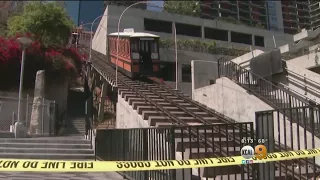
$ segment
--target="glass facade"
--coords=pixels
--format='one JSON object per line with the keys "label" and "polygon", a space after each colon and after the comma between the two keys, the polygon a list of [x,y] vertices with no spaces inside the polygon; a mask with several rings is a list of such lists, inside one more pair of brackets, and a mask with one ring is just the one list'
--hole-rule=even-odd
{"label": "glass facade", "polygon": [[279,27],[278,26],[277,10],[276,9],[276,2],[269,0],[267,2],[268,9],[269,23],[270,30],[274,30],[277,31]]}
{"label": "glass facade", "polygon": [[[84,27],[89,30],[90,28],[90,24],[87,24],[93,22],[96,18],[97,17],[103,14],[105,9],[104,6],[104,1],[66,1],[64,2],[66,10],[76,26],[81,26],[79,25],[84,24]],[[98,19],[93,27],[94,32],[95,31],[98,25],[99,21]]]}

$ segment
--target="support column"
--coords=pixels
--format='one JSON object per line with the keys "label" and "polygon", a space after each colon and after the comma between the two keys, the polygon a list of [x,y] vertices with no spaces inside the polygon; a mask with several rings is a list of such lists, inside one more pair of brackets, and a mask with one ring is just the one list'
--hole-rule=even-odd
{"label": "support column", "polygon": [[255,46],[255,37],[256,36],[252,35],[252,45]]}
{"label": "support column", "polygon": [[105,102],[106,97],[107,93],[107,82],[104,81],[102,84],[102,87],[100,95],[100,100],[99,107],[98,111],[99,117],[98,117],[100,122],[102,122],[104,120],[104,116]]}
{"label": "support column", "polygon": [[178,82],[182,82],[182,63],[181,65],[178,61],[178,73],[177,71],[178,75]]}
{"label": "support column", "polygon": [[205,36],[205,29],[203,25],[201,28],[201,36],[204,40]]}
{"label": "support column", "polygon": [[44,108],[44,103],[43,99],[45,94],[45,71],[43,70],[39,70],[36,75],[35,87],[34,94],[34,98],[32,108],[31,118],[29,130],[29,134],[32,135],[36,135],[41,134],[43,133],[43,129],[40,127],[43,127],[43,123],[45,123],[43,117],[43,112],[44,112],[42,108]]}
{"label": "support column", "polygon": [[231,42],[231,31],[228,31],[228,42]]}

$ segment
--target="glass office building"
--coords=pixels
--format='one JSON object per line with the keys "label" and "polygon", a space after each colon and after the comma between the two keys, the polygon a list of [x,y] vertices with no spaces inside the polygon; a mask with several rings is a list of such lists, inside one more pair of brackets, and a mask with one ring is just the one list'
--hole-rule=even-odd
{"label": "glass office building", "polygon": [[[104,6],[104,1],[64,1],[64,5],[70,17],[73,21],[76,26],[79,26],[83,24],[86,29],[90,30],[91,22],[93,22],[96,18],[97,17],[103,14],[105,9]],[[94,32],[95,31],[98,25],[99,21],[98,19],[93,27]]]}

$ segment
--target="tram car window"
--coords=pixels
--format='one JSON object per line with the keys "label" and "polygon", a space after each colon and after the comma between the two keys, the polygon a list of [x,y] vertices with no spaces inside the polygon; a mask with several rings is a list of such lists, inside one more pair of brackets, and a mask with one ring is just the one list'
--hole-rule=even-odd
{"label": "tram car window", "polygon": [[[133,79],[143,77],[156,77],[159,75],[160,67],[159,44],[159,36],[153,34],[140,32],[119,32],[119,52],[117,55],[117,43],[118,33],[116,32],[108,35],[108,53],[111,64],[114,67],[118,66],[118,70],[127,76]],[[117,61],[117,56],[118,58],[118,64]]]}

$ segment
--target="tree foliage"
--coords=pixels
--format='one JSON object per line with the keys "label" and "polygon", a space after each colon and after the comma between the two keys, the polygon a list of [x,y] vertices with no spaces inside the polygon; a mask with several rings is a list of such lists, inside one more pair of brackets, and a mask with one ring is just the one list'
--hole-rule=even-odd
{"label": "tree foliage", "polygon": [[13,36],[19,33],[24,33],[29,32],[35,35],[34,40],[38,41],[46,47],[58,47],[65,46],[67,42],[71,32],[73,24],[68,15],[65,11],[63,7],[58,5],[57,3],[49,3],[33,2],[27,4],[21,14],[13,17],[9,18],[8,23],[8,35]]}
{"label": "tree foliage", "polygon": [[200,14],[200,5],[199,1],[191,0],[193,1],[184,2],[186,1],[165,1],[164,6],[164,8],[167,12],[179,14],[193,16],[199,16]]}
{"label": "tree foliage", "polygon": [[[87,58],[86,56],[75,49],[71,48],[47,48],[43,46],[37,41],[33,41],[33,43],[27,48],[26,53],[26,57],[24,79],[24,84],[25,88],[30,88],[34,87],[35,78],[37,70],[45,70],[46,72],[47,80],[54,80],[56,81],[62,78],[67,77],[73,78],[78,76],[81,71],[83,60]],[[5,38],[0,36],[0,83],[1,81],[0,89],[12,88],[16,87],[19,83],[20,70],[21,62],[21,54],[22,54],[20,46],[16,39],[22,36],[31,38],[33,35],[30,33],[23,34],[19,34],[14,37],[9,38]],[[10,77],[10,80],[7,78]]]}
{"label": "tree foliage", "polygon": [[6,9],[6,13],[4,9],[4,11],[0,19],[0,36],[5,36],[7,33],[8,25],[7,23],[9,18],[21,14],[23,10],[24,1],[10,1],[12,2],[11,6]]}

